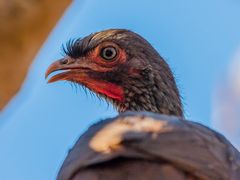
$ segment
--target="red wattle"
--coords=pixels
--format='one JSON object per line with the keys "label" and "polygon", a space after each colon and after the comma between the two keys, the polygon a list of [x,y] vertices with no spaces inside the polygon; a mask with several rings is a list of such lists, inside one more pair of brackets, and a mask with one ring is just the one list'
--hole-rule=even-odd
{"label": "red wattle", "polygon": [[84,81],[84,84],[89,88],[94,91],[105,95],[110,98],[120,101],[123,101],[124,99],[124,93],[123,88],[115,84],[104,81],[98,81],[93,79],[89,79],[86,81]]}

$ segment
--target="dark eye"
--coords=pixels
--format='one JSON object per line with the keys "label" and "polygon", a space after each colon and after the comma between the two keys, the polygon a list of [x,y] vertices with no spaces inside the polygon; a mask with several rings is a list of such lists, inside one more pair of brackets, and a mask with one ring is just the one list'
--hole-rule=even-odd
{"label": "dark eye", "polygon": [[109,61],[112,60],[116,57],[117,53],[116,49],[115,48],[110,46],[111,47],[106,47],[101,50],[101,57],[104,58],[104,59]]}

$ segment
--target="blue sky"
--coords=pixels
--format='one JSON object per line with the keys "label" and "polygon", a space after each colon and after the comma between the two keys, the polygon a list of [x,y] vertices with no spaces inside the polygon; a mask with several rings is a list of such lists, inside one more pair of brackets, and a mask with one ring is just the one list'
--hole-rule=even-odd
{"label": "blue sky", "polygon": [[79,136],[90,125],[98,120],[118,114],[113,109],[97,99],[86,95],[80,89],[76,91],[69,83],[61,82],[47,85],[44,76],[45,71],[50,63],[61,57],[61,45],[70,38],[81,37],[93,32],[109,28],[127,28],[140,34],[150,42],[169,63],[176,77],[183,99],[187,118],[207,125],[211,125],[212,95],[217,83],[221,82],[228,68],[231,59],[240,45],[240,2],[236,0],[204,0],[200,1],[180,0],[163,1],[153,0],[123,0],[119,1],[101,0],[75,0],[52,32],[34,60],[22,89],[1,114],[0,131],[0,166],[1,170],[0,179],[21,180],[46,180],[54,179],[58,170],[68,151]]}

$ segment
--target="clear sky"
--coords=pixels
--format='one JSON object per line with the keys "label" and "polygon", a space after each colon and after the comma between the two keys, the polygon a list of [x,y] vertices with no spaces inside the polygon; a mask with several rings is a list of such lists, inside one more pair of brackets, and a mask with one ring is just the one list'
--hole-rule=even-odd
{"label": "clear sky", "polygon": [[55,178],[59,168],[67,153],[81,133],[90,125],[98,120],[117,114],[113,109],[97,99],[86,95],[80,89],[76,90],[67,83],[59,82],[47,85],[43,75],[49,64],[61,56],[61,45],[71,38],[82,37],[93,32],[109,28],[127,28],[140,34],[148,40],[169,63],[176,77],[183,99],[187,118],[207,125],[211,123],[212,94],[217,83],[221,81],[228,68],[231,59],[240,45],[240,1],[234,0],[203,0],[199,1],[179,0],[160,1],[156,0],[120,0],[116,1],[106,0],[75,0],[55,28],[37,55],[21,90],[1,115],[0,130],[0,140],[1,144],[0,153],[0,179],[11,180],[49,180]]}

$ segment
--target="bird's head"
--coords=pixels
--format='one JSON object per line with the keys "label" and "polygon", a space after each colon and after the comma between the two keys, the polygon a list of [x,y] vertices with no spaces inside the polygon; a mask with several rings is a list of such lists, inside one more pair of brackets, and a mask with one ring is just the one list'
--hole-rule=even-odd
{"label": "bird's head", "polygon": [[122,29],[111,29],[91,34],[84,38],[69,42],[65,49],[66,56],[50,65],[46,73],[46,77],[54,71],[62,70],[62,72],[51,77],[48,81],[49,83],[61,80],[65,80],[80,84],[88,88],[92,91],[110,101],[117,109],[120,113],[127,110],[138,111],[149,111],[172,115],[183,116],[181,100],[179,94],[173,75],[168,65],[152,46],[143,38],[139,35],[131,31]]}

